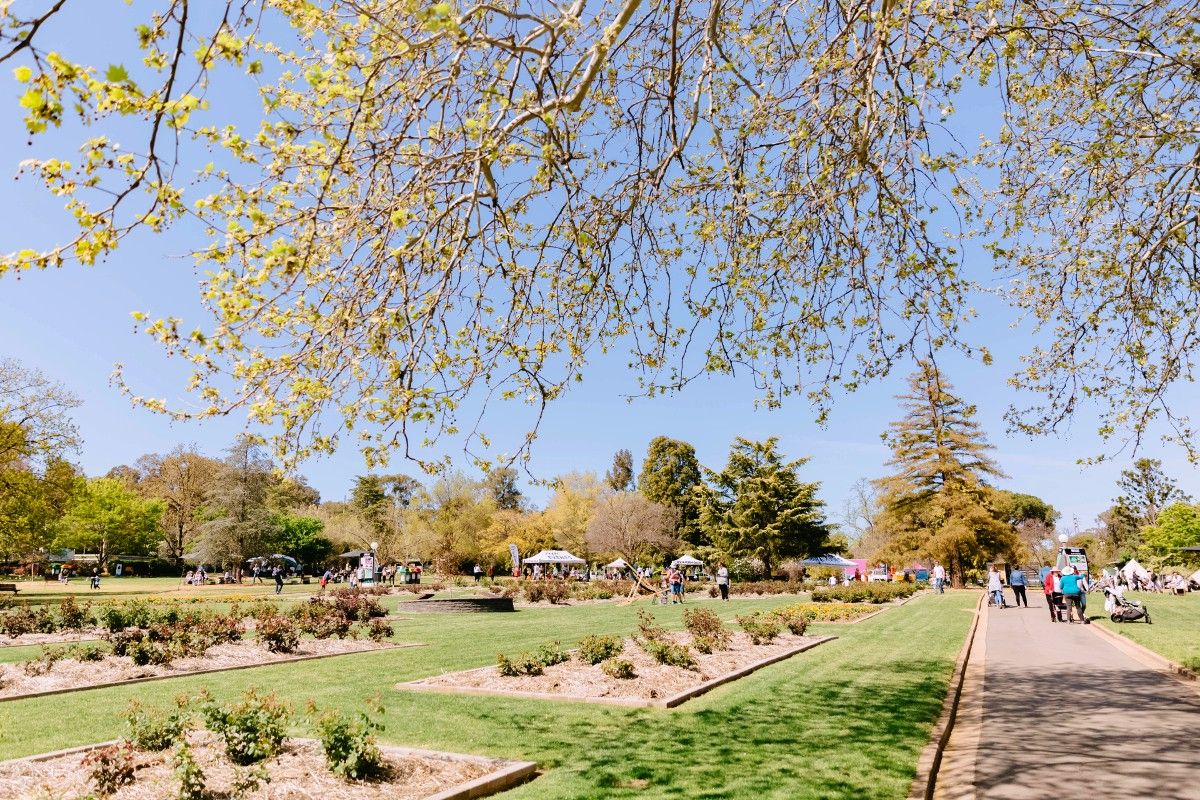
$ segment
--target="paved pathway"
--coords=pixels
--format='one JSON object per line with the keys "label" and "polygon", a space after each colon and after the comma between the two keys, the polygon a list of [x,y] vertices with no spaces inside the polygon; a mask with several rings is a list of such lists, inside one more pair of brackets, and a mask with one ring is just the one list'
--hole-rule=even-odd
{"label": "paved pathway", "polygon": [[[1200,692],[1127,653],[1084,626],[1051,623],[1042,594],[1031,596],[1031,608],[985,609],[966,674],[958,717],[938,775],[935,797],[944,800],[1111,797],[1165,800],[1200,800]],[[1096,616],[1099,607],[1088,608]]]}

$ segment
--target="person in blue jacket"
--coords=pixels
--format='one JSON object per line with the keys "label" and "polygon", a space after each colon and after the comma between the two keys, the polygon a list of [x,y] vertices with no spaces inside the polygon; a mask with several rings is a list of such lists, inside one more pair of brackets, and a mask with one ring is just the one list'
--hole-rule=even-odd
{"label": "person in blue jacket", "polygon": [[1014,605],[1016,607],[1023,605],[1028,608],[1028,600],[1026,595],[1027,583],[1025,574],[1018,569],[1012,571],[1009,575],[1008,582],[1014,593],[1015,598]]}

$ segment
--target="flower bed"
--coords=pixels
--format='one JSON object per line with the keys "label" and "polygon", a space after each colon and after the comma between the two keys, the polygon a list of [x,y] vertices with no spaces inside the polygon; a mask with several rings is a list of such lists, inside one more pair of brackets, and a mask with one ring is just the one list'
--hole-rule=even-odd
{"label": "flower bed", "polygon": [[913,583],[869,583],[858,582],[846,585],[818,587],[812,590],[812,601],[817,603],[826,602],[859,603],[884,603],[912,596],[922,587]]}
{"label": "flower bed", "polygon": [[872,604],[854,603],[838,603],[824,602],[822,603],[798,603],[783,607],[783,611],[801,615],[810,622],[817,623],[848,623],[879,612],[879,608]]}
{"label": "flower bed", "polygon": [[[320,741],[287,738],[286,731],[292,710],[271,696],[260,697],[251,690],[239,704],[221,707],[209,700],[203,710],[188,710],[147,723],[143,714],[130,740],[0,763],[0,797],[28,799],[108,796],[112,800],[160,800],[164,798],[241,798],[247,800],[320,797],[324,800],[415,800],[481,797],[506,789],[530,777],[536,764],[378,745],[373,732],[379,727],[365,715],[357,721],[329,711],[319,719]],[[145,736],[147,730],[166,735]]]}
{"label": "flower bed", "polygon": [[[51,692],[83,689],[120,682],[179,676],[200,672],[232,669],[326,656],[363,652],[396,646],[367,640],[328,639],[324,640],[301,640],[292,652],[273,652],[266,647],[248,640],[218,645],[207,649],[203,655],[176,658],[167,664],[135,664],[130,657],[105,654],[98,660],[80,660],[68,656],[51,659],[47,665],[44,657],[30,662],[0,665],[0,698],[5,700]],[[45,664],[45,670],[31,675],[25,664]]]}
{"label": "flower bed", "polygon": [[697,619],[687,633],[671,633],[657,627],[649,614],[641,613],[638,634],[625,640],[614,637],[586,637],[575,654],[563,652],[556,642],[547,642],[534,653],[498,657],[498,665],[441,675],[398,685],[400,689],[506,695],[599,702],[638,706],[673,706],[716,686],[816,646],[834,637],[810,637],[791,632],[804,629],[805,621],[793,615],[752,615],[739,619],[745,633],[724,629],[719,620]]}

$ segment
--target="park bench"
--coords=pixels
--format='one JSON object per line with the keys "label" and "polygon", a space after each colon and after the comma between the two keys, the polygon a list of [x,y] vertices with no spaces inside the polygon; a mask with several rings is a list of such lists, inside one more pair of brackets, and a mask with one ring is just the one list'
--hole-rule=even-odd
{"label": "park bench", "polygon": [[0,592],[8,591],[14,594],[18,593],[18,589],[15,583],[0,583]]}

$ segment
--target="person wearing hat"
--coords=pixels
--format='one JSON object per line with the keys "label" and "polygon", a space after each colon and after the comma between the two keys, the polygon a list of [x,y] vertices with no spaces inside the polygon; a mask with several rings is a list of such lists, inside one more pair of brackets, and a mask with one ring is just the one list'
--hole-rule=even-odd
{"label": "person wearing hat", "polygon": [[1063,568],[1061,581],[1063,597],[1067,605],[1067,616],[1068,622],[1073,622],[1073,610],[1078,612],[1079,622],[1084,624],[1088,622],[1084,614],[1081,597],[1082,589],[1080,578],[1073,566],[1068,565]]}
{"label": "person wearing hat", "polygon": [[1052,622],[1063,622],[1060,607],[1062,601],[1061,586],[1061,576],[1058,568],[1052,568],[1046,575],[1043,584],[1044,593]]}

